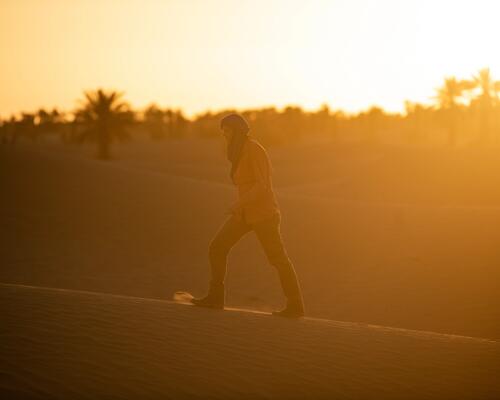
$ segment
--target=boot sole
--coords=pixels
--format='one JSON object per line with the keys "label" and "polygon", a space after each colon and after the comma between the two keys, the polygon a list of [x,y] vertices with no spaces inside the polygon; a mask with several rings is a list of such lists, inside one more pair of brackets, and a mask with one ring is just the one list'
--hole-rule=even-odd
{"label": "boot sole", "polygon": [[214,309],[218,309],[222,310],[224,309],[224,305],[220,305],[208,304],[198,303],[191,301],[191,305],[192,304],[195,306],[206,308]]}

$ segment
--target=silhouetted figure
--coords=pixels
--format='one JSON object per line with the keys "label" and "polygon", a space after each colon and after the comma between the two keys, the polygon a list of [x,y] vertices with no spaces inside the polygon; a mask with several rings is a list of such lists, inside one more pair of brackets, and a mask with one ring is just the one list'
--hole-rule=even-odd
{"label": "silhouetted figure", "polygon": [[300,317],[304,315],[304,307],[301,291],[294,268],[285,250],[280,231],[281,213],[273,190],[271,173],[272,167],[265,148],[257,141],[248,135],[249,129],[248,123],[241,115],[233,113],[226,116],[221,120],[220,127],[227,142],[227,156],[232,165],[230,177],[239,190],[239,200],[229,208],[230,217],[226,220],[210,243],[209,252],[209,258],[211,266],[211,279],[207,296],[191,300],[196,305],[215,308],[223,308],[225,300],[225,288],[224,283],[227,265],[227,256],[233,246],[247,233],[254,230],[264,250],[270,264],[274,266],[278,272],[282,288],[287,300],[286,308],[272,314],[289,317]]}

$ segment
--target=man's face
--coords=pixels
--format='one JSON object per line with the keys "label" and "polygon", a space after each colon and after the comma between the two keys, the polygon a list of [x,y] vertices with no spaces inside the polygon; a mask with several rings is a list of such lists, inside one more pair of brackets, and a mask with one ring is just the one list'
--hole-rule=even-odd
{"label": "man's face", "polygon": [[227,126],[223,126],[222,129],[222,133],[223,135],[226,139],[229,142],[232,136],[232,129]]}

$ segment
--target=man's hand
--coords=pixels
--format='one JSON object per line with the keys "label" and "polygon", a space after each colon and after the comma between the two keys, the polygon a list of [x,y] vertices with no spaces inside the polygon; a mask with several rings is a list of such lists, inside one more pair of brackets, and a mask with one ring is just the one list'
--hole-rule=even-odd
{"label": "man's hand", "polygon": [[232,204],[227,211],[226,214],[232,214],[236,217],[240,219],[242,219],[242,215],[243,209],[240,203],[238,202],[236,202]]}

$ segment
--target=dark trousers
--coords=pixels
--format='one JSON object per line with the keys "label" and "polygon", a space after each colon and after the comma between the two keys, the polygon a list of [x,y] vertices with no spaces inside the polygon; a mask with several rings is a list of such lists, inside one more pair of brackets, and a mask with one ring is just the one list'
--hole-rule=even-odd
{"label": "dark trousers", "polygon": [[285,250],[280,231],[281,214],[277,213],[265,220],[253,224],[249,224],[243,219],[238,219],[231,215],[222,225],[210,243],[209,252],[212,279],[211,284],[215,286],[223,284],[225,279],[227,267],[227,256],[234,245],[247,233],[253,230],[262,246],[270,264],[275,267],[278,273],[283,291],[288,300],[292,302],[303,304],[302,296],[300,286],[298,282],[295,270]]}

